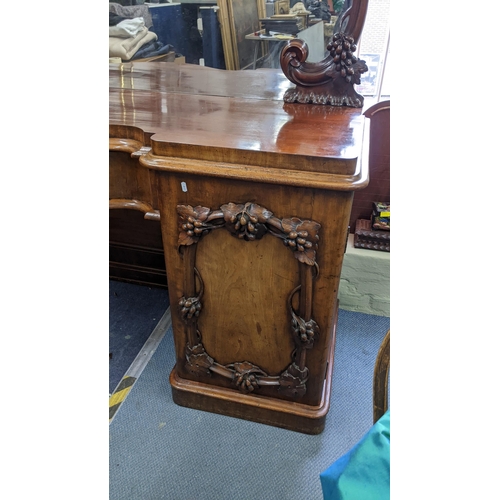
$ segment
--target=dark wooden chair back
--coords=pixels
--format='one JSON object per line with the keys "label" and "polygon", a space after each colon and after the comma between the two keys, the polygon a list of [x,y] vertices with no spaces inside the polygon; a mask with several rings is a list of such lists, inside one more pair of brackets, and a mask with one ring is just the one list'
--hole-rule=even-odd
{"label": "dark wooden chair back", "polygon": [[355,192],[353,202],[349,224],[351,233],[354,233],[357,219],[370,219],[374,201],[386,202],[390,202],[390,100],[379,102],[366,110],[363,115],[370,120],[369,151],[369,185],[364,189]]}
{"label": "dark wooden chair back", "polygon": [[375,364],[373,383],[373,419],[374,423],[380,419],[388,409],[388,404],[390,355],[390,330],[388,330],[383,340],[378,352]]}

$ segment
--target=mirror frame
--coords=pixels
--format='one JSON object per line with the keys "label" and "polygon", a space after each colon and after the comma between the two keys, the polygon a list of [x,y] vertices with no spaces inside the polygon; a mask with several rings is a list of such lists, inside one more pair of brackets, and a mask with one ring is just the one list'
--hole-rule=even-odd
{"label": "mirror frame", "polygon": [[341,13],[340,26],[341,26],[347,17],[349,18],[344,32],[348,34],[354,39],[354,43],[358,43],[361,34],[364,26],[368,7],[368,0],[352,0],[351,6],[347,8],[345,12]]}

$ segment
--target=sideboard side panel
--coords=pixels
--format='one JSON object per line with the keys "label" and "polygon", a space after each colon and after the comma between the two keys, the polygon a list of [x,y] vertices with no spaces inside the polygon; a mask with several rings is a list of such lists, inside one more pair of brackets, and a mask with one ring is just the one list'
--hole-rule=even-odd
{"label": "sideboard side panel", "polygon": [[[184,371],[186,341],[185,326],[176,305],[184,293],[183,288],[185,269],[178,239],[179,232],[176,209],[177,205],[203,206],[214,210],[229,202],[238,203],[255,202],[273,212],[276,217],[297,217],[317,221],[321,226],[317,255],[319,274],[313,281],[313,293],[312,316],[319,326],[320,333],[312,348],[307,353],[307,365],[309,372],[306,394],[296,399],[300,403],[314,406],[320,404],[322,395],[334,322],[334,315],[346,238],[348,221],[352,200],[352,192],[341,192],[291,187],[253,182],[240,182],[226,179],[173,173],[157,172],[159,180],[161,221],[169,286],[173,328],[176,348],[178,374],[188,379],[199,380],[194,376]],[[208,316],[199,322],[201,337],[215,338],[209,329],[224,326],[224,317],[219,317],[212,322]],[[281,331],[289,327],[290,320],[283,326],[283,314],[279,313],[275,318],[281,325],[260,325],[264,328],[277,328]],[[210,383],[229,387],[230,381],[216,381],[216,374]],[[200,257],[200,262],[206,267],[211,251]],[[250,261],[243,258],[242,252],[238,258],[246,267]],[[225,308],[220,314],[234,314]],[[235,356],[232,361],[244,361],[241,357]],[[216,360],[218,353],[207,352]],[[237,242],[245,245],[250,245],[254,242]],[[258,365],[260,360],[247,360]],[[262,302],[259,308],[265,308],[266,304]],[[262,393],[269,393],[267,386]],[[224,331],[216,333],[224,336]],[[289,349],[290,343],[284,348]],[[288,248],[282,248],[292,253]],[[254,307],[259,307],[255,301]]]}

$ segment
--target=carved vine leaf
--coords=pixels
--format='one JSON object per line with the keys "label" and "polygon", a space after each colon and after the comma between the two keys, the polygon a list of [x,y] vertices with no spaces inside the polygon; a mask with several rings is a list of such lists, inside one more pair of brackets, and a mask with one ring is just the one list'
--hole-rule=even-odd
{"label": "carved vine leaf", "polygon": [[198,344],[192,347],[188,343],[186,346],[186,367],[191,373],[199,375],[204,374],[210,374],[210,368],[214,363],[214,359],[209,356],[205,350],[203,344]]}
{"label": "carved vine leaf", "polygon": [[251,241],[262,238],[267,231],[266,222],[274,215],[270,211],[254,203],[247,202],[243,204],[228,203],[220,207],[223,212],[225,221],[231,233],[239,238]]}
{"label": "carved vine leaf", "polygon": [[285,395],[293,397],[302,396],[306,393],[306,384],[308,377],[308,370],[306,366],[302,371],[294,362],[280,375],[279,383],[280,385],[280,392],[284,393]]}
{"label": "carved vine leaf", "polygon": [[210,212],[210,208],[198,206],[194,208],[189,205],[177,205],[177,211],[179,215],[179,233],[178,244],[188,246],[198,242],[201,236],[207,233],[209,229],[213,229],[211,225],[205,223],[206,220]]}
{"label": "carved vine leaf", "polygon": [[303,221],[298,218],[294,217],[281,220],[282,229],[285,234],[283,243],[294,251],[295,257],[301,262],[310,266],[315,265],[316,251],[318,245],[319,237],[318,233],[321,225],[314,221],[307,220]]}
{"label": "carved vine leaf", "polygon": [[259,388],[258,380],[258,376],[268,376],[259,367],[247,361],[239,362],[226,366],[229,368],[234,368],[235,371],[234,376],[234,381],[237,387],[243,392],[247,393]]}

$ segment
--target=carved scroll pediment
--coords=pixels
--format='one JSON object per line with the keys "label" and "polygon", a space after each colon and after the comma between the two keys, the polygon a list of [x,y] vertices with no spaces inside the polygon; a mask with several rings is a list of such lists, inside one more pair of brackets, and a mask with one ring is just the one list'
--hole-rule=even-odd
{"label": "carved scroll pediment", "polygon": [[284,74],[297,87],[288,89],[284,95],[284,101],[288,103],[322,104],[336,106],[362,107],[365,99],[355,91],[354,86],[361,83],[361,75],[369,70],[365,62],[354,55],[357,49],[356,44],[363,27],[368,5],[368,0],[353,0],[343,12],[338,23],[339,31],[335,33],[327,47],[329,54],[321,62],[307,62],[309,51],[306,43],[298,38],[288,42],[283,49],[280,56],[280,64]]}
{"label": "carved scroll pediment", "polygon": [[353,53],[356,48],[353,38],[343,33],[336,33],[327,48],[330,52],[329,56],[321,62],[315,63],[307,63],[308,51],[307,44],[299,39],[289,41],[282,51],[280,59],[280,63],[285,76],[297,86],[285,91],[284,98],[286,103],[296,102],[309,104],[326,104],[337,106],[362,107],[365,99],[355,91],[354,84],[360,84],[362,74],[369,70],[366,62],[356,58]]}

